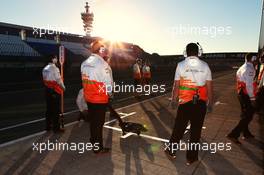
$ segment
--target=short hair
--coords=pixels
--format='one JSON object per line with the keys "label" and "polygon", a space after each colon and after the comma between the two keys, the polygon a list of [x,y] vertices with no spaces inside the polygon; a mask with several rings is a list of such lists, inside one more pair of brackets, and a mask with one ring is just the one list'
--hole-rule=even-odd
{"label": "short hair", "polygon": [[245,56],[246,61],[251,61],[251,60],[254,55],[251,53],[247,53]]}
{"label": "short hair", "polygon": [[56,54],[49,54],[51,55],[47,55],[47,60],[48,62],[52,62],[52,61],[55,57],[58,58]]}
{"label": "short hair", "polygon": [[105,46],[104,45],[100,40],[99,40],[97,40],[91,43],[91,52],[94,53],[99,53],[100,48]]}
{"label": "short hair", "polygon": [[194,56],[198,55],[199,51],[199,48],[197,44],[195,43],[189,43],[186,47],[186,52],[187,56]]}

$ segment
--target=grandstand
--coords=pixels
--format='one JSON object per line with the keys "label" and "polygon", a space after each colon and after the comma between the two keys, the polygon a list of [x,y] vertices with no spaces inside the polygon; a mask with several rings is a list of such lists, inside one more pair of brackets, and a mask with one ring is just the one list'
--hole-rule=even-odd
{"label": "grandstand", "polygon": [[41,56],[39,53],[24,42],[23,42],[19,36],[9,35],[0,34],[0,55],[3,56],[3,55],[8,56]]}

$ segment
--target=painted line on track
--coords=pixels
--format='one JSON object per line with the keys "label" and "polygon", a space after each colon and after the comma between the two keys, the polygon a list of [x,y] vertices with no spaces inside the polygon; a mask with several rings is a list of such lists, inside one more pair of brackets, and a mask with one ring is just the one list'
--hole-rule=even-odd
{"label": "painted line on track", "polygon": [[[140,134],[139,137],[142,137],[158,141],[165,142],[169,142],[169,140],[157,137],[147,135],[143,134]],[[123,131],[119,128],[114,127],[110,126],[106,126],[108,125],[104,126],[105,128],[110,129],[121,132]],[[122,135],[121,138],[123,138],[123,139],[128,137],[132,135],[136,135],[137,137],[137,134],[133,133],[130,133],[126,134],[126,135],[122,137]]]}
{"label": "painted line on track", "polygon": [[[36,136],[42,135],[43,134],[47,132],[45,131],[42,131],[35,133],[27,136],[10,141],[2,144],[0,144],[0,148],[3,147],[14,144],[18,142],[26,140]],[[157,98],[160,97],[167,95],[168,93],[161,95],[151,98],[135,103],[134,103],[130,105],[118,108],[115,110],[119,110],[129,107],[134,106],[138,104],[146,102]],[[70,126],[76,123],[78,123],[78,121],[75,121],[67,124],[65,124],[65,127]],[[70,111],[63,114],[65,115],[79,111],[80,110],[74,110],[72,111]],[[40,118],[42,119],[37,119],[40,120],[45,120],[45,118]],[[11,126],[10,125],[9,129],[15,128]],[[3,128],[2,127],[0,131],[5,129],[6,130],[8,129]],[[21,124],[25,124],[23,123],[17,125],[24,126]],[[33,121],[29,121],[31,122],[30,123],[34,123]],[[114,122],[112,119],[111,122]],[[34,120],[35,122],[38,120]],[[120,129],[118,128],[117,128],[115,129]],[[25,122],[28,123],[30,122]],[[114,120],[116,120],[115,118]],[[108,122],[110,122],[109,120]],[[15,126],[14,124],[13,126]]]}
{"label": "painted line on track", "polygon": [[[0,148],[8,146],[16,143],[22,141],[32,138],[36,136],[42,135],[48,132],[46,131],[42,131],[38,132],[34,134],[33,134],[23,137],[7,142],[2,144],[0,144]],[[65,127],[67,127],[75,124],[79,122],[80,121],[75,121],[67,124],[65,124]]]}
{"label": "painted line on track", "polygon": [[[0,131],[2,131],[15,128],[18,127],[30,124],[35,123],[42,121],[46,120],[44,119],[46,118],[39,118],[41,119],[33,120],[31,121],[18,124],[9,126],[4,128],[1,128]],[[80,111],[78,110],[74,110],[72,111],[71,111],[63,113],[63,115],[66,115]]]}
{"label": "painted line on track", "polygon": [[[118,113],[122,115],[124,116],[119,117],[122,119],[132,115],[136,114],[136,112],[132,112],[127,114],[125,113]],[[111,120],[107,122],[104,123],[104,125],[106,125],[114,122],[118,120],[116,119],[112,119],[114,120]]]}

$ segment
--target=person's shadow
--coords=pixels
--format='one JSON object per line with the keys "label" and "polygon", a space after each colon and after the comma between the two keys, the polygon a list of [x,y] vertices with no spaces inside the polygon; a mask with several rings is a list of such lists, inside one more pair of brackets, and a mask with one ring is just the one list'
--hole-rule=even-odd
{"label": "person's shadow", "polygon": [[[39,166],[49,153],[50,152],[46,150],[41,153],[40,154],[39,150],[33,150],[33,147],[30,147],[9,169],[5,172],[6,175],[11,174],[19,173],[20,174],[30,174],[34,172]],[[33,142],[36,143],[34,144],[47,142],[48,139],[51,142],[55,142],[55,141],[60,139],[61,135],[57,134],[54,134],[50,132],[47,132],[41,136],[35,141]],[[40,149],[39,146],[38,149]]]}
{"label": "person's shadow", "polygon": [[[140,174],[140,175],[144,174],[143,172],[143,168],[141,163],[142,159],[147,159],[151,161],[154,161],[154,156],[152,150],[152,145],[142,138],[137,136],[131,136],[125,139],[120,138],[120,148],[123,154],[125,154],[125,173],[126,175],[130,175],[133,171],[131,167],[132,165],[132,161],[134,158],[134,161],[136,169],[136,174]],[[142,150],[145,154],[144,155],[142,154]]]}
{"label": "person's shadow", "polygon": [[[88,171],[90,175],[91,174],[109,174],[109,175],[113,174],[112,152],[104,154],[99,154],[101,155],[94,154],[92,150],[87,150],[83,153],[78,153],[78,151],[72,151],[64,152],[57,164],[54,167],[54,169],[51,174],[60,174],[58,173],[67,174],[87,174]],[[67,141],[67,142],[72,143],[90,143],[89,139],[90,137],[90,128],[89,122],[83,122],[81,125],[77,124],[75,125],[71,135]],[[113,132],[112,130],[104,129],[103,132],[103,138],[104,146],[112,148],[112,136]]]}

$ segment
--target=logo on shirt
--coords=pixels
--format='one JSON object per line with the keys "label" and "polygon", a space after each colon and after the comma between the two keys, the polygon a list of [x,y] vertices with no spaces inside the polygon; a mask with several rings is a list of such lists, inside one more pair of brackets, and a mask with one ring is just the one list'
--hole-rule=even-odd
{"label": "logo on shirt", "polygon": [[204,73],[204,71],[203,70],[191,69],[186,69],[185,72],[191,72],[196,73],[200,72]]}

